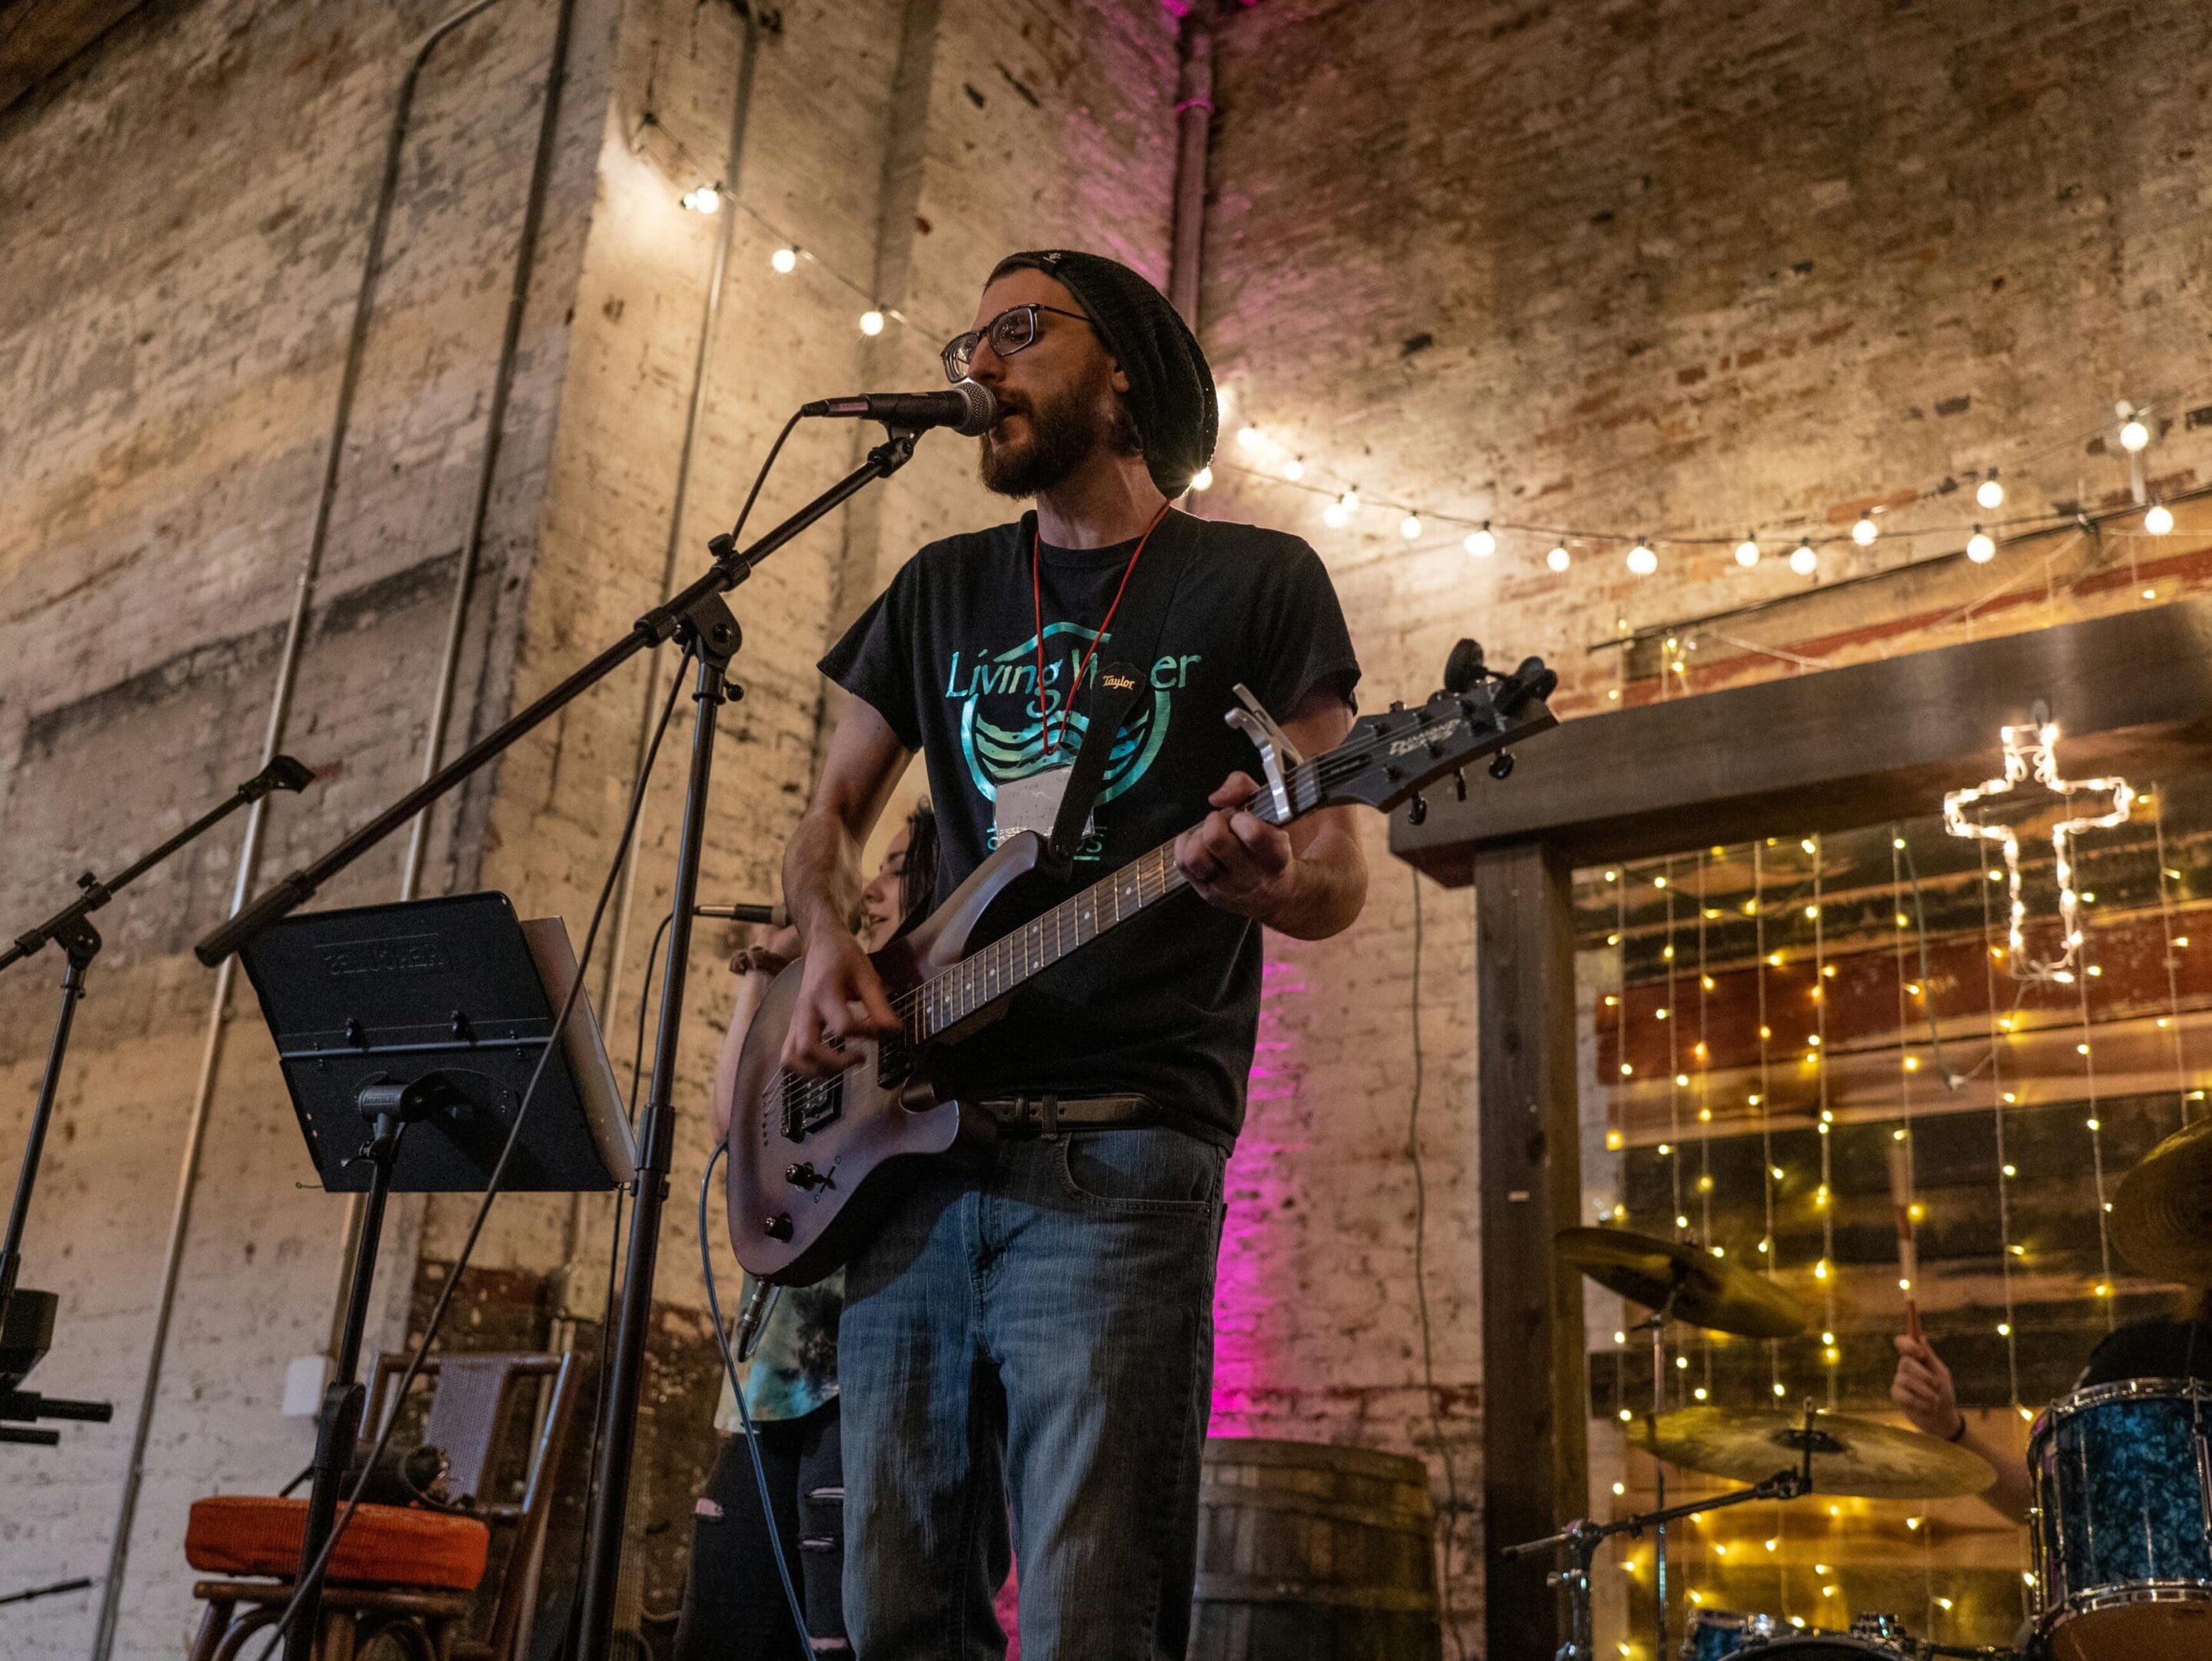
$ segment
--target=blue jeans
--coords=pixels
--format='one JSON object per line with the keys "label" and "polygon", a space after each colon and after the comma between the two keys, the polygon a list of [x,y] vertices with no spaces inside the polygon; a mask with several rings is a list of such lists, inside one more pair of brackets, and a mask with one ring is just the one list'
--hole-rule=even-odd
{"label": "blue jeans", "polygon": [[1024,1661],[1183,1661],[1194,1569],[1200,1455],[1210,1407],[1214,1271],[1223,1214],[1223,1153],[1174,1129],[1147,1126],[1001,1143],[979,1164],[925,1166],[849,1270],[838,1342],[847,1494],[846,1615],[858,1661],[995,1661],[1006,1649],[991,1602],[1006,1573],[1010,1510]]}

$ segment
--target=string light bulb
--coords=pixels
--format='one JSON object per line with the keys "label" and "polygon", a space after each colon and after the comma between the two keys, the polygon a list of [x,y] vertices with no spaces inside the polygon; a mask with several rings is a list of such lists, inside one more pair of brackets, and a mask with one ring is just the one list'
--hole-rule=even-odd
{"label": "string light bulb", "polygon": [[1201,467],[1189,482],[1188,489],[1193,491],[1202,491],[1209,488],[1213,482],[1213,474],[1210,465]]}
{"label": "string light bulb", "polygon": [[1811,576],[1817,569],[1817,554],[1808,541],[1801,541],[1800,545],[1790,555],[1789,563],[1791,571],[1802,576]]}
{"label": "string light bulb", "polygon": [[2160,536],[2168,534],[2173,528],[2174,520],[2171,510],[2162,503],[2154,503],[2145,513],[2143,518],[2143,529],[2149,534]]}
{"label": "string light bulb", "polygon": [[1735,558],[1739,566],[1748,569],[1757,565],[1760,557],[1760,550],[1754,538],[1748,534],[1735,548]]}
{"label": "string light bulb", "polygon": [[1569,569],[1571,563],[1571,557],[1567,549],[1562,545],[1553,547],[1545,557],[1547,568],[1555,572],[1564,572]]}
{"label": "string light bulb", "polygon": [[1295,484],[1304,478],[1305,469],[1302,459],[1293,457],[1285,461],[1282,465],[1282,475],[1287,480]]}
{"label": "string light bulb", "polygon": [[1349,521],[1351,514],[1340,500],[1330,503],[1322,509],[1323,522],[1332,528],[1343,528]]}
{"label": "string light bulb", "polygon": [[1879,537],[1879,527],[1871,517],[1863,514],[1852,526],[1850,534],[1854,543],[1862,547],[1871,545]]}
{"label": "string light bulb", "polygon": [[1257,452],[1262,448],[1265,442],[1264,436],[1255,427],[1247,425],[1238,428],[1236,435],[1236,441],[1239,447],[1249,452]]}
{"label": "string light bulb", "polygon": [[873,338],[882,334],[885,326],[885,317],[880,310],[870,309],[863,313],[859,320],[859,327],[864,336]]}
{"label": "string light bulb", "polygon": [[1417,515],[1408,514],[1401,520],[1399,529],[1401,536],[1409,542],[1418,539],[1423,532],[1422,522]]}
{"label": "string light bulb", "polygon": [[782,246],[775,250],[770,256],[770,264],[773,271],[781,275],[788,275],[794,271],[799,259],[798,251],[794,247]]}
{"label": "string light bulb", "polygon": [[681,198],[681,204],[686,209],[708,216],[714,215],[720,204],[720,192],[714,185],[702,185],[685,192]]}
{"label": "string light bulb", "polygon": [[2130,453],[2139,453],[2148,447],[2151,437],[2148,425],[2138,417],[2130,417],[2121,426],[2118,432],[2118,441],[2124,449]]}
{"label": "string light bulb", "polygon": [[1469,554],[1479,558],[1486,558],[1496,553],[1497,539],[1486,520],[1482,526],[1464,538],[1463,546]]}
{"label": "string light bulb", "polygon": [[1640,540],[1631,548],[1626,556],[1627,569],[1633,574],[1639,576],[1646,576],[1654,574],[1657,568],[1657,558],[1653,550]]}
{"label": "string light bulb", "polygon": [[1965,552],[1969,560],[1977,563],[1986,563],[1993,559],[1996,552],[1996,545],[1993,540],[1978,524],[1966,545]]}
{"label": "string light bulb", "polygon": [[1975,489],[1975,500],[1978,505],[1985,509],[1994,509],[2002,505],[2005,498],[2004,488],[1998,479],[1996,470],[1992,469],[1988,475]]}

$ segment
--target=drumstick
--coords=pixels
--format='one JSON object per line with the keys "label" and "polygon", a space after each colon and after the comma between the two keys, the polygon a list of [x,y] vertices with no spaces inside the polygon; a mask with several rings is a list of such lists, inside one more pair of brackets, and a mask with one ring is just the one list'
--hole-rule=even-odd
{"label": "drumstick", "polygon": [[1888,1151],[1889,1177],[1895,1220],[1901,1288],[1904,1292],[1908,1335],[1917,1342],[1923,1338],[1917,1303],[1917,1260],[1911,1202],[1911,1176],[1909,1145],[1901,1137],[1892,1141]]}

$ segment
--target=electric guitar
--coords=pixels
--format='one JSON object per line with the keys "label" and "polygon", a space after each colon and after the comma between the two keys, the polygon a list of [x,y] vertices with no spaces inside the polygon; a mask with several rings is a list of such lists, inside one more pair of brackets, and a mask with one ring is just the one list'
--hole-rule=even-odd
{"label": "electric guitar", "polygon": [[[1046,839],[1026,830],[1001,843],[933,914],[870,956],[902,1025],[897,1034],[848,1040],[849,1064],[837,1075],[816,1080],[784,1070],[779,1056],[799,989],[803,964],[793,963],[775,979],[757,1008],[734,1076],[726,1202],[733,1254],[752,1276],[778,1285],[810,1285],[840,1267],[866,1234],[897,1162],[989,1142],[997,1129],[988,1116],[939,1097],[930,1082],[933,1059],[998,1018],[1019,987],[1073,952],[1188,885],[1167,843],[971,953],[967,944],[986,911],[1011,885],[1046,863]],[[1302,762],[1256,703],[1226,716],[1259,745],[1267,781],[1244,808],[1278,826],[1322,807],[1358,803],[1387,812],[1412,800],[1416,824],[1426,810],[1419,793],[1449,775],[1464,798],[1466,766],[1488,755],[1498,780],[1512,770],[1507,746],[1557,724],[1545,703],[1558,678],[1534,657],[1507,676],[1486,669],[1479,645],[1462,640],[1446,667],[1446,686],[1421,707],[1364,716],[1328,753]]]}

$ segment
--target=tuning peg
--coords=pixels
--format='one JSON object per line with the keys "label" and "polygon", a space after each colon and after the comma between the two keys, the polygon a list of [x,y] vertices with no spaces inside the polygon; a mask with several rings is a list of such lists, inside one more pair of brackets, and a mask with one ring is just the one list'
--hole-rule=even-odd
{"label": "tuning peg", "polygon": [[1487,771],[1493,779],[1502,781],[1509,777],[1514,770],[1515,757],[1510,752],[1500,751],[1489,764]]}
{"label": "tuning peg", "polygon": [[1483,676],[1485,666],[1484,651],[1480,643],[1470,638],[1462,638],[1452,648],[1444,670],[1443,681],[1446,690],[1455,693],[1462,693],[1473,687]]}
{"label": "tuning peg", "polygon": [[1389,706],[1389,713],[1401,713],[1405,709],[1405,705],[1402,700],[1393,700]]}
{"label": "tuning peg", "polygon": [[1427,817],[1428,808],[1425,797],[1417,793],[1411,799],[1408,807],[1408,824],[1417,827],[1423,824]]}
{"label": "tuning peg", "polygon": [[1455,785],[1455,799],[1461,802],[1467,800],[1468,788],[1464,775],[1464,769],[1455,770],[1453,776]]}

